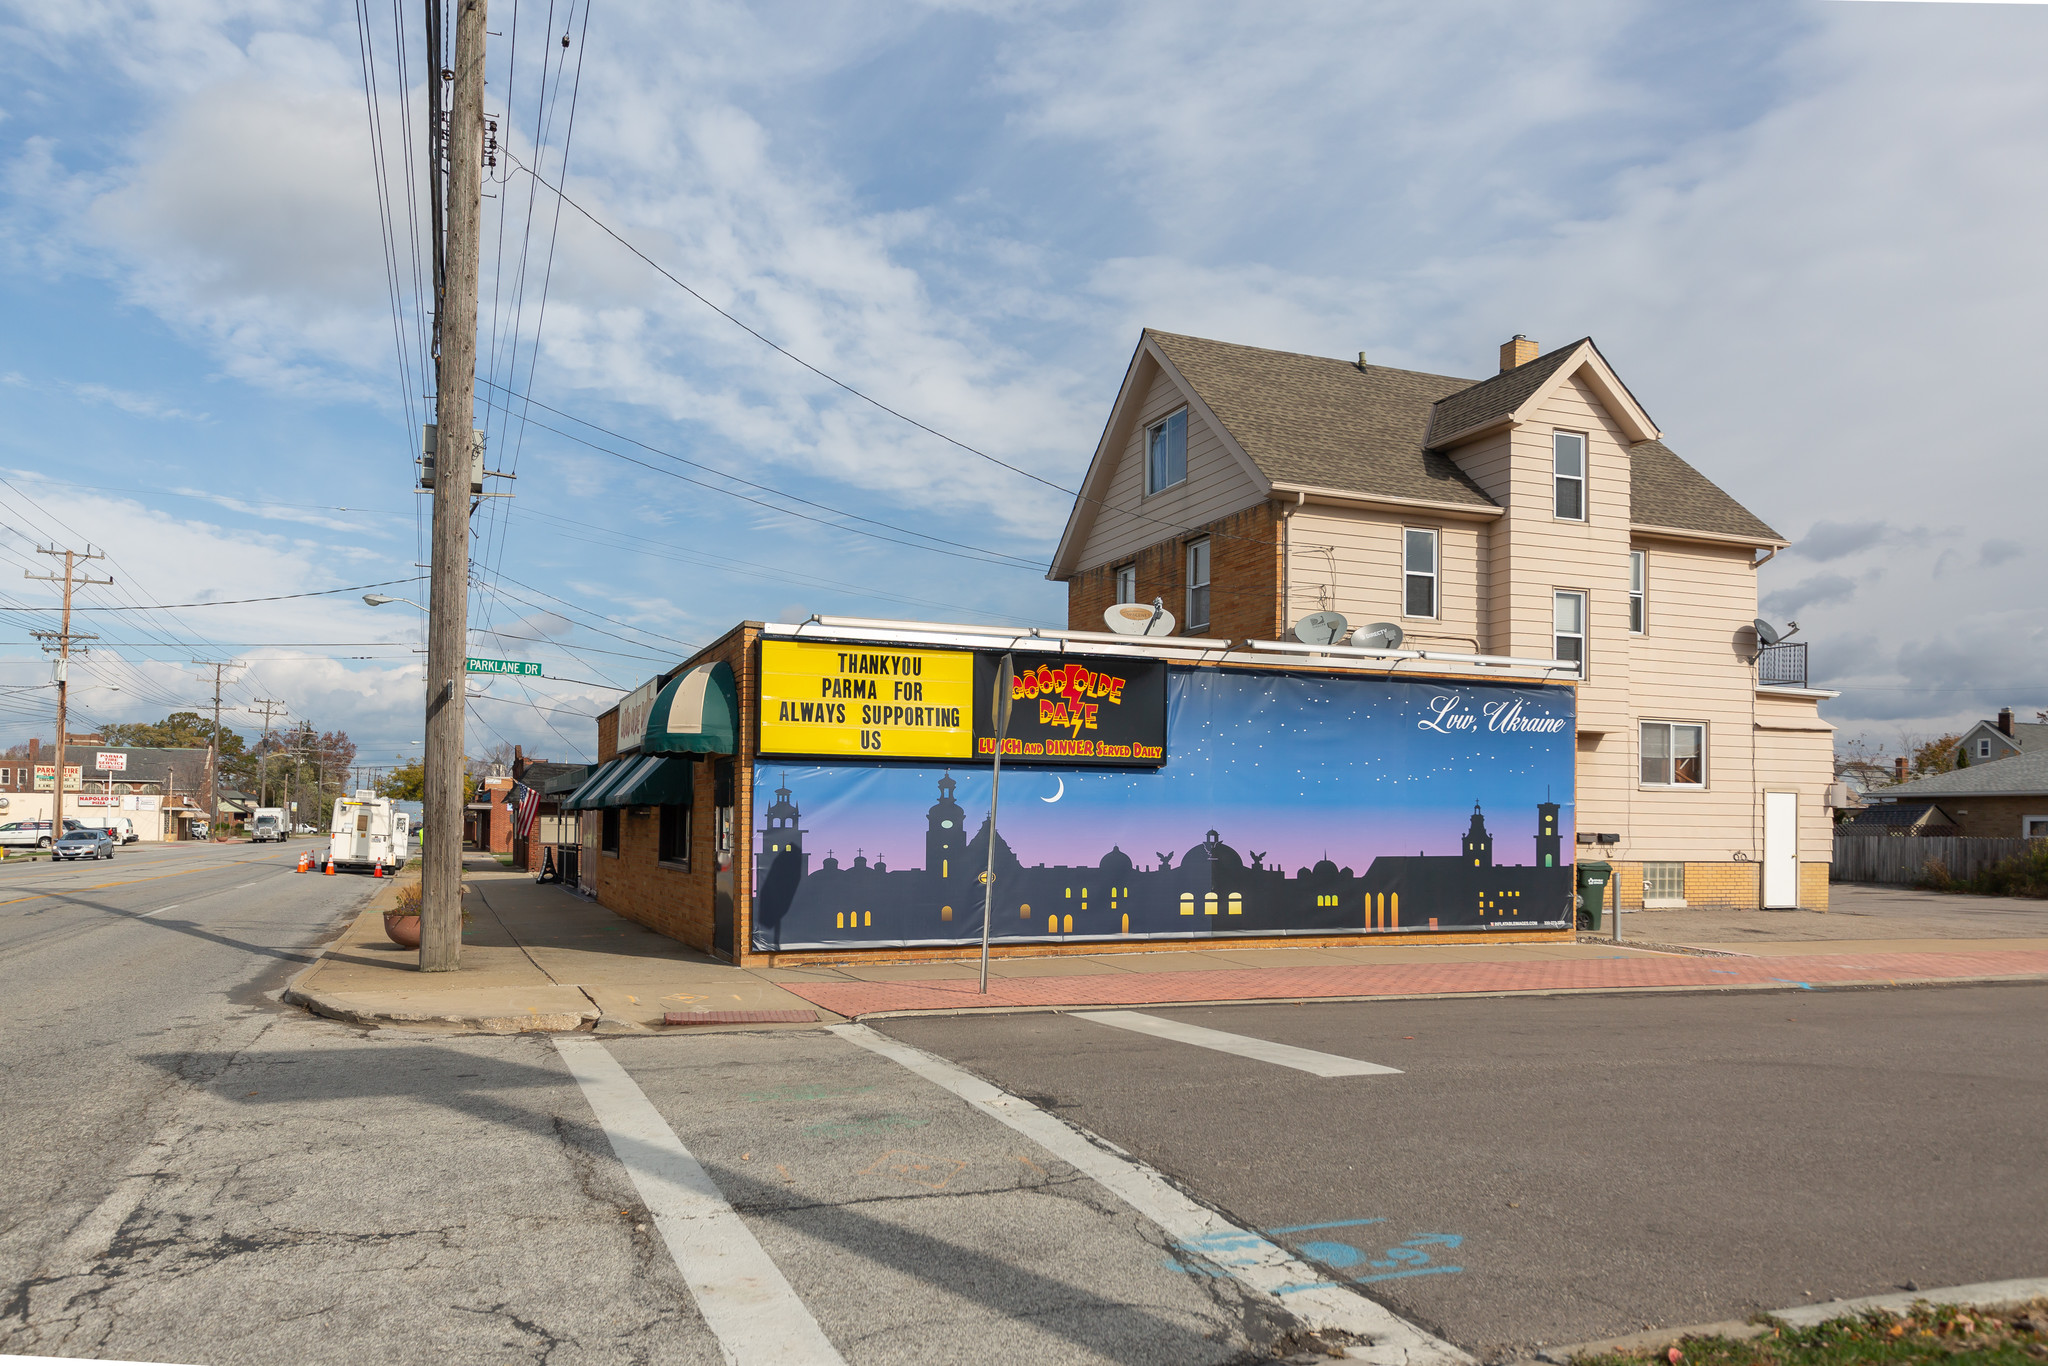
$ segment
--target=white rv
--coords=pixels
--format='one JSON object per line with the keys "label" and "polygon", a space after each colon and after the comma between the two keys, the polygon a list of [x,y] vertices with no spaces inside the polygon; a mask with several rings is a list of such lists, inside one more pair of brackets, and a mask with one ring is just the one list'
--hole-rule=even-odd
{"label": "white rv", "polygon": [[381,866],[388,873],[399,870],[408,858],[410,838],[409,815],[393,809],[392,799],[379,797],[367,790],[358,790],[353,797],[342,798],[335,803],[328,859],[337,869],[369,870]]}

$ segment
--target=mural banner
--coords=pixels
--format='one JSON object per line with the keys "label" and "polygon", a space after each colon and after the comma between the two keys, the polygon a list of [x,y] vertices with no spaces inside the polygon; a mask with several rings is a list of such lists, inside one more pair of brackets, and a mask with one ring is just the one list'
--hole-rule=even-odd
{"label": "mural banner", "polygon": [[[1051,766],[1006,758],[995,860],[994,940],[1004,943],[1550,929],[1571,923],[1575,695],[1570,687],[1172,667],[1167,676],[1165,764],[1153,769]],[[837,762],[781,767],[757,763],[752,944],[757,951],[978,943],[990,846],[988,768],[927,763]]]}
{"label": "mural banner", "polygon": [[[1003,751],[1005,762],[1156,767],[1166,758],[1167,665],[1159,660],[1014,652],[1013,710]],[[979,652],[975,668],[975,758],[992,762],[996,747],[991,701],[1002,653]]]}

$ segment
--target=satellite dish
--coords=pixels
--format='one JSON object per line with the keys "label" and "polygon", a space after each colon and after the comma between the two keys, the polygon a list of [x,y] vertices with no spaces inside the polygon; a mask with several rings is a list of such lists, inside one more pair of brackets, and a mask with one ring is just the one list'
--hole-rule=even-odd
{"label": "satellite dish", "polygon": [[1780,643],[1781,635],[1775,628],[1762,618],[1756,618],[1753,623],[1759,645],[1767,647]]}
{"label": "satellite dish", "polygon": [[1378,622],[1362,628],[1353,638],[1353,645],[1360,648],[1390,650],[1399,649],[1404,638],[1404,630],[1394,623]]}
{"label": "satellite dish", "polygon": [[1305,616],[1296,623],[1293,630],[1296,639],[1302,643],[1314,645],[1333,645],[1341,642],[1349,629],[1349,623],[1342,614],[1332,611],[1318,611]]}
{"label": "satellite dish", "polygon": [[1162,599],[1156,598],[1151,606],[1134,603],[1117,604],[1105,610],[1104,620],[1111,631],[1123,635],[1164,636],[1173,634],[1177,624],[1173,614],[1164,607]]}

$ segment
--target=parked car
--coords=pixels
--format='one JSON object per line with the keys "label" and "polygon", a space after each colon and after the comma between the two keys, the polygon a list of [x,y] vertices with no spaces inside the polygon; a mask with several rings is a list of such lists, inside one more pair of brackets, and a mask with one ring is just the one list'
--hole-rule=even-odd
{"label": "parked car", "polygon": [[[51,847],[50,821],[17,821],[0,824],[0,848],[33,848],[46,849]],[[77,828],[80,823],[74,818],[65,818],[64,825],[67,831]]]}
{"label": "parked car", "polygon": [[59,861],[88,858],[97,859],[114,857],[116,846],[113,834],[104,828],[82,827],[67,830],[56,842],[53,849],[53,858]]}
{"label": "parked car", "polygon": [[105,828],[111,832],[117,843],[126,845],[140,840],[132,819],[122,816],[90,815],[79,818],[75,823],[80,826]]}
{"label": "parked car", "polygon": [[305,835],[318,834],[317,828],[311,824],[301,823],[294,828],[294,833]]}

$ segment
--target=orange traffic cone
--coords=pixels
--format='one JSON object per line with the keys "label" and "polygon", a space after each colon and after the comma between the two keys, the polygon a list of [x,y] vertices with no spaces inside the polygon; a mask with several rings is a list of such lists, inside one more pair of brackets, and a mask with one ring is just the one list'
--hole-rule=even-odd
{"label": "orange traffic cone", "polygon": [[325,866],[325,875],[330,876],[336,875],[336,867],[330,859]]}
{"label": "orange traffic cone", "polygon": [[373,878],[381,879],[384,875],[384,871],[381,864],[376,864],[373,868]]}

